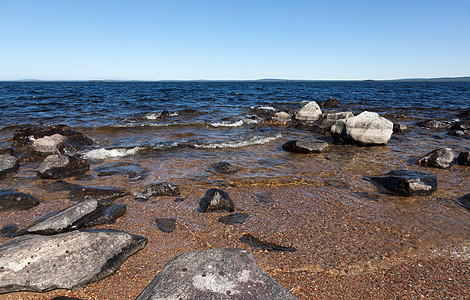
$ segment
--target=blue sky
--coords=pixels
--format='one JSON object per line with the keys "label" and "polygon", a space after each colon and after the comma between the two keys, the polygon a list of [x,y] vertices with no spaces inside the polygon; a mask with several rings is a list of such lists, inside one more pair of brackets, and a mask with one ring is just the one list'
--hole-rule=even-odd
{"label": "blue sky", "polygon": [[0,80],[30,79],[71,80],[104,79],[173,80],[198,79],[248,79],[271,78],[304,79],[384,79],[418,77],[470,76],[470,0],[398,0],[390,1],[338,0],[324,1],[308,0],[194,1],[170,0],[141,1],[75,0],[0,0]]}

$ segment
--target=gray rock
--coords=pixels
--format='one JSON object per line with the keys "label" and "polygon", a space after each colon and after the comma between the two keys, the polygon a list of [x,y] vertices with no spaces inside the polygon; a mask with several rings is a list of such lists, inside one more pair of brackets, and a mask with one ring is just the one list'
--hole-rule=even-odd
{"label": "gray rock", "polygon": [[318,153],[327,152],[329,149],[329,144],[321,140],[311,137],[307,138],[303,138],[298,140],[292,140],[287,142],[281,147],[286,151],[297,153],[303,153],[307,154],[312,153]]}
{"label": "gray rock", "polygon": [[207,190],[205,195],[200,201],[198,210],[202,212],[208,212],[223,211],[234,212],[234,204],[227,192],[214,188]]}
{"label": "gray rock", "polygon": [[50,236],[28,235],[14,238],[0,245],[0,293],[7,293],[21,291],[43,292],[55,289],[69,289],[81,287],[89,283],[98,281],[114,273],[128,257],[146,246],[147,238],[118,231],[96,230],[98,231],[77,231]]}
{"label": "gray rock", "polygon": [[87,228],[99,225],[108,224],[114,223],[117,219],[125,214],[127,208],[125,204],[114,204],[101,211],[101,214],[95,218],[88,221],[83,225],[83,228]]}
{"label": "gray rock", "polygon": [[284,111],[279,111],[281,112],[277,112],[272,116],[270,121],[273,123],[285,124],[291,122],[292,120],[292,114],[289,113]]}
{"label": "gray rock", "polygon": [[468,151],[464,152],[460,152],[460,153],[457,159],[458,164],[468,166],[470,166],[470,152]]}
{"label": "gray rock", "polygon": [[449,129],[451,126],[451,124],[444,122],[436,120],[424,120],[426,121],[421,121],[415,124],[418,126],[423,127],[424,127],[432,129]]}
{"label": "gray rock", "polygon": [[349,118],[336,121],[331,128],[331,133],[336,143],[343,144],[354,144],[362,146],[385,145],[391,137],[393,130],[393,123],[373,112],[369,112],[365,111],[354,117]]}
{"label": "gray rock", "polygon": [[228,162],[222,161],[212,166],[212,168],[215,172],[223,174],[230,174],[234,173],[238,171],[238,169]]}
{"label": "gray rock", "polygon": [[17,236],[28,234],[40,234],[47,235],[61,233],[78,229],[86,223],[98,217],[104,209],[103,205],[96,201],[97,200],[89,199],[78,203],[67,208],[44,217],[37,221],[32,225],[22,230],[15,234]]}
{"label": "gray rock", "polygon": [[56,134],[49,136],[45,136],[41,138],[36,139],[31,145],[33,150],[38,153],[43,154],[57,154],[61,148],[65,147],[65,142],[66,144],[67,139],[66,137],[60,134]]}
{"label": "gray rock", "polygon": [[233,299],[256,300],[260,299],[281,300],[298,299],[280,285],[267,273],[255,264],[253,255],[248,250],[221,248],[217,249],[187,252],[176,257],[166,264],[163,269],[143,292],[135,300],[180,299],[210,299],[214,300]]}
{"label": "gray rock", "polygon": [[19,147],[31,145],[38,139],[42,138],[46,136],[51,136],[55,134],[59,134],[67,138],[67,145],[71,147],[78,147],[91,145],[93,142],[91,139],[82,133],[72,130],[72,128],[66,125],[37,126],[31,125],[27,125],[19,128],[15,131],[13,138],[13,147]]}
{"label": "gray rock", "polygon": [[243,223],[248,217],[249,219],[249,215],[245,213],[236,213],[228,215],[222,217],[217,220],[220,222],[229,225],[233,225]]}
{"label": "gray rock", "polygon": [[429,195],[437,190],[437,183],[436,176],[420,172],[409,170],[394,170],[380,176],[373,176],[366,178],[378,184],[391,194],[402,196],[418,196]]}
{"label": "gray rock", "polygon": [[6,225],[0,229],[0,237],[10,237],[18,230],[18,226],[14,224],[8,224]]}
{"label": "gray rock", "polygon": [[341,105],[340,101],[333,97],[329,97],[329,99],[322,104],[322,107],[329,108],[337,108],[341,107]]}
{"label": "gray rock", "polygon": [[312,123],[317,120],[322,116],[322,112],[320,107],[315,101],[311,101],[304,106],[296,113],[294,117],[296,121],[298,121],[308,123]]}
{"label": "gray rock", "polygon": [[470,209],[470,194],[467,194],[458,199],[458,203],[462,206],[468,209],[469,211]]}
{"label": "gray rock", "polygon": [[9,173],[15,172],[19,167],[19,163],[17,158],[11,155],[0,155],[0,177],[5,175]]}
{"label": "gray rock", "polygon": [[394,123],[393,126],[393,132],[396,133],[401,133],[410,131],[410,128],[405,124]]}
{"label": "gray rock", "polygon": [[128,195],[128,192],[123,189],[119,188],[107,187],[86,187],[78,185],[70,189],[69,193],[71,200],[76,201],[81,201],[87,199],[93,199],[101,202],[105,204],[110,204],[115,200],[122,197]]}
{"label": "gray rock", "polygon": [[0,190],[0,211],[13,210],[24,210],[32,208],[40,203],[36,198],[30,195],[24,193],[8,190]]}
{"label": "gray rock", "polygon": [[46,157],[39,167],[37,173],[39,177],[47,179],[57,179],[84,174],[89,168],[89,164],[86,160],[72,156],[57,154]]}
{"label": "gray rock", "polygon": [[455,157],[451,148],[441,148],[439,149],[434,150],[426,155],[422,158],[418,160],[418,164],[422,166],[426,166],[446,169],[452,167],[455,161]]}
{"label": "gray rock", "polygon": [[171,233],[176,227],[176,219],[172,218],[157,218],[155,221],[159,230],[166,233]]}
{"label": "gray rock", "polygon": [[352,112],[337,112],[335,113],[324,113],[321,118],[317,120],[313,126],[309,129],[311,130],[319,132],[330,132],[331,130],[332,125],[338,120],[340,120],[350,118],[355,116]]}
{"label": "gray rock", "polygon": [[119,162],[115,163],[103,165],[94,170],[98,172],[98,176],[105,176],[120,175],[125,176],[131,179],[142,179],[146,177],[148,173],[148,171],[140,166],[141,165],[125,162]]}
{"label": "gray rock", "polygon": [[150,185],[147,189],[148,197],[151,196],[179,196],[180,194],[180,190],[179,186],[166,182],[162,182],[160,183],[155,183]]}

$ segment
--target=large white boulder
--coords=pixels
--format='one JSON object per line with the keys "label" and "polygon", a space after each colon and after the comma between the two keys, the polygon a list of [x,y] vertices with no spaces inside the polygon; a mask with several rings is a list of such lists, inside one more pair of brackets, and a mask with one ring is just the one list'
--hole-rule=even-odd
{"label": "large white boulder", "polygon": [[322,112],[320,107],[315,101],[311,101],[301,108],[295,115],[295,120],[303,122],[313,122],[317,120],[322,116]]}

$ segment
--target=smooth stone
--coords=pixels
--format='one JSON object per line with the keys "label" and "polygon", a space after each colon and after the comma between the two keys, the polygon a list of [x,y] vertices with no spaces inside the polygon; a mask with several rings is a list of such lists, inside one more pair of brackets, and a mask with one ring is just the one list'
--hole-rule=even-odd
{"label": "smooth stone", "polygon": [[9,173],[13,173],[19,169],[19,162],[17,158],[11,155],[0,155],[0,177],[5,175]]}
{"label": "smooth stone", "polygon": [[460,165],[470,166],[470,152],[468,151],[464,152],[460,152],[460,153],[457,159],[457,163]]}
{"label": "smooth stone", "polygon": [[224,216],[218,219],[219,222],[229,225],[232,225],[242,223],[249,217],[249,214],[243,213],[234,213],[236,214],[232,214],[225,216]]}
{"label": "smooth stone", "polygon": [[41,203],[36,198],[30,195],[23,193],[10,190],[0,190],[0,211],[15,210],[26,210],[31,208]]}
{"label": "smooth stone", "polygon": [[378,184],[394,195],[405,196],[420,196],[429,195],[437,190],[437,183],[436,176],[420,172],[409,170],[393,170],[384,175],[367,177],[366,179],[368,179]]}
{"label": "smooth stone", "polygon": [[160,183],[156,183],[152,184],[147,187],[147,195],[148,197],[153,196],[179,196],[180,194],[180,190],[179,186],[176,185],[168,182],[162,182]]}
{"label": "smooth stone", "polygon": [[234,212],[234,204],[228,193],[222,190],[217,189],[213,188],[207,191],[205,195],[200,201],[198,210],[202,212],[212,212],[223,211]]}
{"label": "smooth stone", "polygon": [[147,245],[147,239],[141,236],[133,235],[125,232],[110,230],[95,230],[93,231],[76,231],[49,236],[35,235],[29,235],[13,238],[0,245],[0,293],[8,293],[22,291],[43,292],[55,289],[72,289],[85,286],[87,284],[98,281],[113,274],[128,257]]}
{"label": "smooth stone", "polygon": [[238,169],[228,162],[222,161],[212,166],[212,169],[217,172],[223,174],[230,174],[234,173],[238,171]]}
{"label": "smooth stone", "polygon": [[49,235],[66,232],[78,229],[88,222],[100,216],[104,208],[102,204],[95,200],[91,199],[83,201],[59,211],[45,216],[26,228],[16,233],[15,236],[18,236],[28,234],[34,234]]}
{"label": "smooth stone", "polygon": [[10,237],[18,230],[18,226],[14,224],[8,224],[6,225],[0,229],[0,237]]}
{"label": "smooth stone", "polygon": [[135,164],[126,162],[116,162],[118,163],[106,164],[94,169],[98,172],[98,176],[106,176],[121,175],[127,177],[131,179],[143,179],[148,175],[148,171],[140,166],[139,164]]}
{"label": "smooth stone", "polygon": [[469,211],[470,209],[470,194],[467,194],[462,197],[458,199],[458,203],[462,206],[468,209]]}
{"label": "smooth stone", "polygon": [[66,143],[71,146],[75,147],[86,146],[90,145],[94,142],[91,139],[82,133],[72,130],[70,126],[64,125],[40,126],[26,125],[16,130],[13,137],[13,146],[18,147],[32,145],[37,139],[42,138],[46,136],[51,136],[55,134],[59,134],[67,138]]}
{"label": "smooth stone", "polygon": [[269,242],[263,241],[257,238],[250,234],[244,234],[239,240],[244,243],[254,247],[261,248],[262,250],[271,251],[292,252],[294,252],[298,250],[294,247],[290,246],[284,246]]}
{"label": "smooth stone", "polygon": [[284,143],[282,147],[285,151],[297,153],[302,153],[306,154],[315,153],[321,153],[326,152],[330,149],[329,144],[321,140],[311,137],[307,138],[303,138],[298,140],[292,140]]}
{"label": "smooth stone", "polygon": [[42,137],[35,140],[31,145],[33,150],[38,153],[43,154],[55,154],[59,153],[60,150],[65,147],[65,142],[66,144],[67,139],[65,136],[58,134],[54,134],[54,135]]}
{"label": "smooth stone", "polygon": [[69,195],[71,196],[71,200],[76,201],[81,201],[87,199],[93,199],[101,202],[105,204],[108,204],[119,198],[123,197],[129,194],[128,192],[121,188],[105,187],[89,187],[77,186],[69,190]]}
{"label": "smooth stone", "polygon": [[455,161],[455,157],[451,148],[441,148],[439,149],[434,150],[418,160],[418,164],[422,166],[434,167],[439,168],[446,169],[452,167]]}
{"label": "smooth stone", "polygon": [[331,128],[331,134],[337,144],[353,144],[363,146],[385,145],[389,140],[393,132],[393,123],[377,114],[377,113],[365,111],[354,117],[339,120],[335,122]]}
{"label": "smooth stone", "polygon": [[305,105],[295,114],[294,118],[298,121],[307,123],[316,121],[317,120],[322,116],[322,112],[320,107],[317,102],[313,101],[311,101]]}
{"label": "smooth stone", "polygon": [[239,249],[220,248],[215,249],[187,252],[172,259],[136,299],[137,300],[176,299],[210,299],[214,300],[237,299],[256,300],[260,299],[281,300],[298,299],[278,283],[266,272],[256,265],[253,255],[247,251]]}
{"label": "smooth stone", "polygon": [[316,121],[314,125],[310,128],[311,131],[315,131],[319,132],[326,133],[331,131],[331,128],[336,121],[354,117],[354,114],[351,112],[337,112],[333,113],[324,113],[321,118]]}
{"label": "smooth stone", "polygon": [[55,155],[50,155],[46,157],[39,167],[37,173],[40,178],[49,179],[59,179],[84,174],[88,170],[90,165],[86,160],[72,156],[57,154]]}
{"label": "smooth stone", "polygon": [[115,222],[119,217],[123,216],[126,212],[127,208],[125,204],[114,204],[108,207],[107,207],[103,210],[102,211],[100,215],[95,218],[88,221],[83,225],[83,228],[87,228],[100,225],[107,224],[111,224]]}
{"label": "smooth stone", "polygon": [[157,218],[155,221],[159,230],[166,233],[171,233],[176,227],[176,219],[168,218]]}

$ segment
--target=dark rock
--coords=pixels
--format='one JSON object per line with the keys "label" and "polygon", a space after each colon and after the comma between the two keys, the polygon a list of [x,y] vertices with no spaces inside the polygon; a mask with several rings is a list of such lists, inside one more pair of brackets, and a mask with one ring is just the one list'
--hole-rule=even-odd
{"label": "dark rock", "polygon": [[281,147],[286,151],[297,153],[307,153],[305,154],[314,153],[319,153],[326,152],[330,149],[329,144],[321,140],[311,137],[307,138],[303,138],[298,140],[292,140],[287,142]]}
{"label": "dark rock", "polygon": [[461,137],[466,136],[470,136],[470,118],[467,118],[467,119],[457,122],[453,123],[448,132],[450,135],[461,136]]}
{"label": "dark rock", "polygon": [[249,217],[249,215],[245,213],[234,213],[236,214],[232,214],[225,216],[224,216],[218,219],[219,222],[229,225],[232,225],[242,223]]}
{"label": "dark rock", "polygon": [[8,190],[0,190],[0,211],[13,210],[26,210],[32,208],[40,203],[36,198],[30,195],[24,193]]}
{"label": "dark rock", "polygon": [[147,196],[179,196],[180,194],[180,190],[179,186],[166,182],[162,182],[160,183],[154,183],[147,187]]}
{"label": "dark rock", "polygon": [[373,176],[366,178],[380,185],[387,191],[395,195],[404,196],[420,196],[429,195],[437,190],[437,183],[436,176],[420,172],[409,170],[394,170],[383,175],[377,176]]}
{"label": "dark rock", "polygon": [[90,165],[86,160],[72,156],[62,155],[51,155],[45,158],[39,167],[37,173],[39,177],[46,179],[57,179],[84,174],[88,170]]}
{"label": "dark rock", "polygon": [[267,273],[256,265],[253,255],[248,251],[237,249],[220,248],[214,249],[188,252],[176,257],[166,264],[163,269],[150,284],[135,300],[168,299],[210,299],[215,300],[234,299],[259,300],[257,299],[284,300],[297,299],[288,291],[281,286]]}
{"label": "dark rock", "polygon": [[43,292],[55,289],[71,289],[81,287],[92,282],[98,281],[114,273],[128,257],[147,245],[147,238],[118,231],[104,230],[95,231],[77,231],[49,236],[29,235],[13,238],[0,245],[0,293],[7,293],[21,291]]}
{"label": "dark rock", "polygon": [[73,184],[65,181],[63,180],[58,180],[51,183],[48,183],[41,186],[41,188],[42,188],[49,192],[68,191],[69,191],[82,188],[82,186],[77,184]]}
{"label": "dark rock", "polygon": [[155,221],[159,230],[166,233],[171,233],[176,227],[176,219],[168,218],[157,218]]}
{"label": "dark rock", "polygon": [[13,155],[14,151],[13,152],[13,148],[10,147],[6,148],[0,147],[0,155]]}
{"label": "dark rock", "polygon": [[15,236],[18,236],[28,234],[34,234],[49,235],[66,232],[78,229],[88,222],[100,216],[105,207],[95,200],[85,200],[62,210],[45,216],[26,228],[16,233]]}
{"label": "dark rock", "polygon": [[150,199],[143,197],[137,197],[136,196],[135,201],[140,202],[146,202]]}
{"label": "dark rock", "polygon": [[334,113],[324,113],[321,118],[316,121],[309,130],[324,133],[329,133],[331,130],[331,128],[336,121],[349,118],[354,117],[354,114],[351,112],[338,112]]}
{"label": "dark rock", "polygon": [[0,155],[0,177],[5,175],[9,173],[15,172],[19,167],[19,163],[17,158],[11,155]]}
{"label": "dark rock", "polygon": [[6,225],[0,229],[0,237],[10,237],[18,230],[18,226],[13,224],[8,224]]}
{"label": "dark rock", "polygon": [[219,173],[226,174],[230,174],[234,173],[238,171],[238,169],[228,162],[222,161],[212,166],[212,169],[217,172]]}
{"label": "dark rock", "polygon": [[101,214],[95,218],[88,221],[83,225],[83,228],[87,228],[99,225],[108,224],[114,223],[119,217],[123,216],[126,212],[126,205],[124,204],[114,204],[101,211]]}
{"label": "dark rock", "polygon": [[106,204],[112,203],[114,200],[128,195],[128,192],[123,189],[119,188],[107,187],[85,187],[77,185],[77,186],[69,190],[69,195],[71,196],[71,200],[76,201],[81,201],[87,199],[93,199],[102,202]]}
{"label": "dark rock", "polygon": [[462,197],[458,199],[458,203],[469,210],[470,210],[470,194],[467,194]]}
{"label": "dark rock", "polygon": [[200,201],[198,210],[202,212],[210,212],[223,211],[234,212],[234,204],[227,192],[214,188],[207,190],[205,195]]}
{"label": "dark rock", "polygon": [[460,152],[460,153],[457,159],[457,163],[460,165],[470,166],[470,152],[468,151],[464,152]]}
{"label": "dark rock", "polygon": [[321,106],[325,108],[337,108],[341,107],[341,105],[340,101],[334,98],[335,97],[331,97],[326,101],[321,105]]}
{"label": "dark rock", "polygon": [[271,251],[296,252],[296,248],[289,246],[290,247],[283,246],[269,242],[262,241],[250,234],[244,234],[239,240],[244,243],[254,247],[260,248],[264,250]]}
{"label": "dark rock", "polygon": [[259,201],[263,203],[270,203],[274,202],[270,197],[272,196],[261,193],[257,193],[259,194],[255,194]]}
{"label": "dark rock", "polygon": [[363,146],[385,145],[391,137],[393,130],[393,123],[377,114],[377,113],[365,111],[354,117],[339,120],[335,122],[331,129],[331,134],[337,144],[353,144]]}
{"label": "dark rock", "polygon": [[82,300],[84,299],[73,297],[63,296],[59,296],[51,299],[49,300]]}
{"label": "dark rock", "polygon": [[401,133],[410,131],[410,129],[407,125],[403,124],[394,123],[393,126],[393,132],[396,133]]}
{"label": "dark rock", "polygon": [[46,136],[51,136],[55,134],[58,134],[66,137],[66,144],[74,147],[87,146],[92,144],[93,142],[91,139],[82,133],[72,130],[69,126],[65,125],[39,126],[30,125],[26,125],[16,130],[13,137],[13,144],[15,147],[28,146],[33,144],[37,139],[42,138]]}
{"label": "dark rock", "polygon": [[124,162],[115,163],[103,165],[95,169],[98,173],[98,176],[104,176],[121,175],[127,177],[131,179],[142,179],[146,177],[148,173],[148,171],[137,164],[130,163]]}
{"label": "dark rock", "polygon": [[426,155],[422,158],[418,160],[418,164],[422,166],[426,166],[446,169],[452,167],[455,161],[455,157],[452,150],[449,148],[442,148],[434,150]]}
{"label": "dark rock", "polygon": [[177,202],[182,202],[185,200],[182,198],[176,198],[172,201]]}
{"label": "dark rock", "polygon": [[451,124],[444,122],[436,120],[426,120],[416,123],[416,125],[420,127],[424,127],[432,129],[449,129],[451,126]]}

